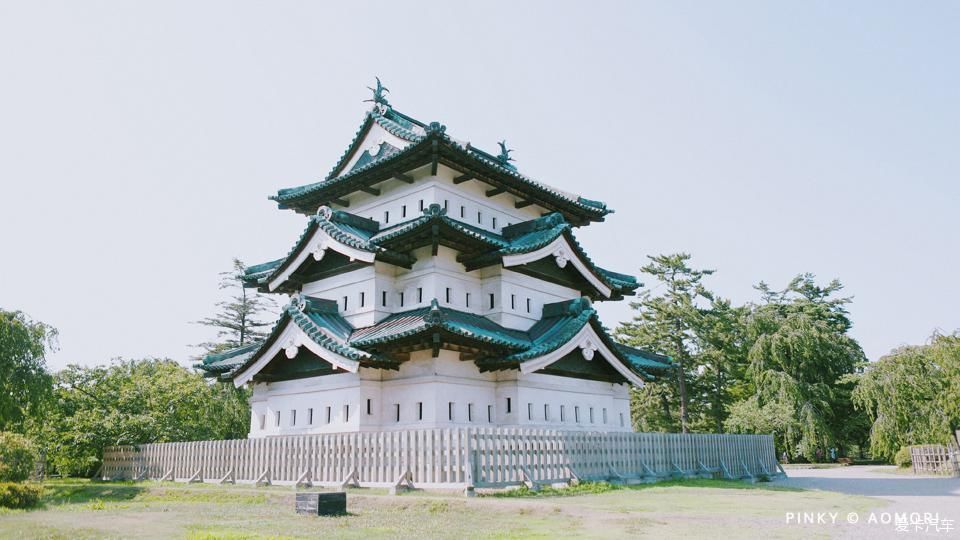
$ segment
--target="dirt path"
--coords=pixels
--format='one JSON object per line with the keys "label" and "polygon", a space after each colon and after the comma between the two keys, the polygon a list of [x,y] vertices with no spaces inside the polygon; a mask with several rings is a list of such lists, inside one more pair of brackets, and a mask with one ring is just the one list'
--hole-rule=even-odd
{"label": "dirt path", "polygon": [[[837,524],[802,523],[810,519],[819,520],[818,516],[785,516],[785,520],[789,519],[802,522],[797,524],[814,534],[826,532],[829,536],[847,538],[900,538],[921,536],[935,538],[960,538],[960,479],[897,474],[894,467],[854,466],[828,469],[787,469],[788,479],[776,481],[782,485],[868,496],[880,499],[888,503],[870,512],[861,512],[856,516],[857,524],[847,523],[855,518],[846,510],[838,507]],[[906,524],[906,531],[897,529],[896,513],[917,516],[923,524],[918,532],[916,525]],[[929,527],[930,521],[924,514],[938,515],[940,530],[933,526]],[[941,520],[952,520],[951,530],[944,530],[946,523]],[[831,516],[826,516],[825,521],[832,521]],[[799,508],[796,513],[801,513],[805,509]],[[892,521],[883,522],[885,518]]]}

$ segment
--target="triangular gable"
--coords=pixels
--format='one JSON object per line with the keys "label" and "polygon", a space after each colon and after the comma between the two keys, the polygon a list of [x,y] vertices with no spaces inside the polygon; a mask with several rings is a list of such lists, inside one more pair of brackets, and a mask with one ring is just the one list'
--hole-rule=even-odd
{"label": "triangular gable", "polygon": [[579,348],[584,361],[605,361],[629,382],[639,387],[644,386],[644,382],[639,375],[622,362],[618,355],[608,347],[605,342],[591,324],[587,324],[575,335],[563,345],[542,356],[525,361],[520,364],[520,373],[533,373],[541,370]]}
{"label": "triangular gable", "polygon": [[593,269],[591,265],[580,256],[580,252],[572,246],[566,235],[561,235],[545,246],[530,252],[507,255],[502,256],[502,263],[504,267],[522,266],[552,256],[557,267],[563,269],[569,265],[574,269],[592,286],[604,297],[611,298],[614,291]]}
{"label": "triangular gable", "polygon": [[353,170],[390,157],[419,139],[422,135],[417,131],[422,131],[422,127],[411,122],[404,117],[389,109],[382,109],[377,107],[368,112],[360,128],[348,147],[330,173],[327,178],[335,178]]}

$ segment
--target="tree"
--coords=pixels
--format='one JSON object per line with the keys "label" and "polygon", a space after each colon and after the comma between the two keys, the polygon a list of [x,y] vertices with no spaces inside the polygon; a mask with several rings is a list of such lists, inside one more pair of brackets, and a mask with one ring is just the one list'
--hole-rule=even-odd
{"label": "tree", "polygon": [[[656,296],[649,290],[641,292],[639,301],[631,303],[631,307],[639,312],[631,322],[623,323],[616,331],[617,338],[630,345],[646,348],[670,355],[677,367],[674,381],[679,410],[679,422],[682,432],[687,432],[690,424],[688,380],[695,376],[695,366],[692,361],[702,348],[697,332],[702,321],[704,309],[698,306],[699,302],[713,300],[713,295],[701,283],[703,277],[711,275],[714,270],[696,270],[687,265],[691,255],[684,253],[668,255],[649,256],[650,262],[641,269],[643,273],[653,276],[664,289],[663,295]],[[671,417],[670,405],[672,392],[665,389],[656,389],[656,393],[666,419]],[[644,392],[652,395],[653,389]]]}
{"label": "tree", "polygon": [[211,384],[199,374],[181,366],[172,360],[159,359],[117,360],[109,366],[85,367],[72,365],[57,373],[53,399],[49,403],[43,419],[31,423],[31,433],[46,452],[48,463],[62,474],[91,474],[99,464],[103,446],[235,438],[245,437],[249,430],[249,391],[222,384]]}
{"label": "tree", "polygon": [[46,370],[45,355],[56,347],[57,330],[47,325],[33,320],[22,312],[0,310],[0,431],[19,428],[25,419],[35,413],[51,390],[52,380]]}
{"label": "tree", "polygon": [[862,375],[856,378],[856,387],[853,393],[853,400],[858,409],[865,411],[872,422],[870,429],[870,450],[874,457],[891,460],[901,447],[918,444],[945,444],[951,440],[951,434],[960,428],[960,334],[949,335],[934,334],[926,345],[901,347],[868,366]]}
{"label": "tree", "polygon": [[800,454],[811,460],[822,457],[826,448],[846,444],[842,427],[849,419],[840,415],[852,409],[850,394],[852,386],[848,379],[866,360],[861,347],[848,333],[851,325],[846,308],[851,299],[835,296],[843,287],[836,279],[825,287],[818,287],[812,274],[800,274],[781,291],[772,291],[764,282],[757,286],[764,303],[753,307],[747,326],[748,357],[749,365],[747,373],[755,392],[753,398],[734,407],[726,423],[729,429],[741,432],[765,432],[772,425],[779,425],[776,444],[793,455]]}
{"label": "tree", "polygon": [[221,273],[220,289],[232,291],[229,299],[216,303],[219,310],[216,315],[199,320],[198,324],[217,328],[218,341],[199,344],[208,352],[217,352],[243,346],[251,342],[264,339],[268,333],[266,329],[272,324],[259,318],[262,314],[271,312],[275,305],[272,300],[257,293],[248,291],[241,278],[246,268],[242,260],[234,258],[232,271]]}

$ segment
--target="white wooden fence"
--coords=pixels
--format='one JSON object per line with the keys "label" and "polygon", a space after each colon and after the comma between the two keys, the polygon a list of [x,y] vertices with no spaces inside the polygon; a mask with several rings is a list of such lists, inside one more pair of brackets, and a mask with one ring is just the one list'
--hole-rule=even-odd
{"label": "white wooden fence", "polygon": [[713,476],[725,478],[752,478],[783,474],[776,459],[772,436],[764,435],[566,432],[548,430],[504,429],[438,429],[268,437],[255,439],[150,444],[104,448],[103,479],[142,479],[299,484],[377,486],[384,487],[408,485],[424,488],[506,487],[511,485],[562,482],[573,480],[652,480],[681,476]]}

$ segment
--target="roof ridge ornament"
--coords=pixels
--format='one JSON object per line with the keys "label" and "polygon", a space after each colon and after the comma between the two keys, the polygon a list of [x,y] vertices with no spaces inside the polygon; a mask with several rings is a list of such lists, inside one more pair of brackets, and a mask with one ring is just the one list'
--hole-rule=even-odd
{"label": "roof ridge ornament", "polygon": [[330,221],[333,215],[333,211],[328,205],[324,205],[319,207],[316,213],[316,216],[326,221]]}
{"label": "roof ridge ornament", "polygon": [[497,143],[500,147],[501,151],[497,158],[500,163],[504,165],[510,166],[508,163],[515,160],[509,154],[515,150],[507,148],[505,139]]}
{"label": "roof ridge ornament", "polygon": [[377,106],[382,106],[388,108],[391,106],[385,95],[387,93],[389,93],[389,89],[382,85],[379,77],[375,77],[376,81],[376,88],[366,87],[373,92],[373,99],[364,100],[364,102],[373,102]]}
{"label": "roof ridge ornament", "polygon": [[439,303],[437,299],[433,299],[431,302],[431,306],[429,311],[423,318],[425,323],[435,326],[440,325],[444,322],[445,318],[444,314],[440,308]]}

